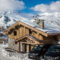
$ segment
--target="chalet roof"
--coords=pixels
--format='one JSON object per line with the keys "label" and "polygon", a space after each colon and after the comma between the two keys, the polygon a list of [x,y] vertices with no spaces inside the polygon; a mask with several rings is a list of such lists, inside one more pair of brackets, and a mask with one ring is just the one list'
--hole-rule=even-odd
{"label": "chalet roof", "polygon": [[28,20],[19,20],[21,21],[17,21],[17,22],[7,29],[8,30],[12,28],[14,25],[15,27],[15,24],[19,24],[17,23],[22,24],[36,31],[37,31],[46,36],[51,36],[56,35],[60,35],[60,31],[49,29],[46,28],[42,29],[37,27],[37,24],[34,23]]}
{"label": "chalet roof", "polygon": [[26,21],[22,20],[22,22],[27,24],[41,31],[48,33],[56,33],[54,34],[59,33],[60,35],[60,31],[54,30],[56,29],[52,29],[44,28],[45,29],[38,28],[36,23],[28,21],[24,20]]}
{"label": "chalet roof", "polygon": [[41,29],[37,27],[35,28],[46,33],[51,33],[55,34],[59,33],[60,35],[60,31],[55,30],[51,29]]}
{"label": "chalet roof", "polygon": [[38,25],[28,20],[19,20],[22,22],[30,26],[35,27]]}

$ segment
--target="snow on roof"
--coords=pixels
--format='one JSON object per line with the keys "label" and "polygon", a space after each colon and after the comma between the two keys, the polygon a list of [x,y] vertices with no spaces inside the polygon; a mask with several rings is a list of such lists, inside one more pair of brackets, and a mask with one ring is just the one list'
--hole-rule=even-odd
{"label": "snow on roof", "polygon": [[51,29],[42,29],[37,27],[35,28],[46,33],[60,33],[60,31],[55,30]]}
{"label": "snow on roof", "polygon": [[19,20],[22,22],[30,26],[35,27],[38,25],[28,20]]}
{"label": "snow on roof", "polygon": [[37,29],[43,32],[48,33],[60,33],[60,31],[56,29],[52,28],[54,29],[43,28],[45,29],[38,28],[36,23],[32,22],[28,20],[19,20],[24,23]]}

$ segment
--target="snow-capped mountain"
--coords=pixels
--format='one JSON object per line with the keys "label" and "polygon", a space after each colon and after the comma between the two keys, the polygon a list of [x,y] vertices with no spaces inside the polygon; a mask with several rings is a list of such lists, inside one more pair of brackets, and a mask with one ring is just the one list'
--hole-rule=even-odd
{"label": "snow-capped mountain", "polygon": [[41,16],[40,19],[44,19],[45,21],[45,28],[53,29],[60,30],[60,15],[59,17],[60,13],[47,13],[39,15]]}
{"label": "snow-capped mountain", "polygon": [[2,14],[2,17],[0,14],[0,27],[4,26],[2,27],[7,28],[7,26],[11,26],[13,24],[17,21],[23,20],[27,20],[28,19],[21,16],[20,15],[15,13],[9,14],[5,13],[7,14]]}
{"label": "snow-capped mountain", "polygon": [[[60,19],[59,21],[60,17],[60,14],[54,13],[49,14],[51,13],[43,13],[45,14],[40,14],[40,15],[39,19],[43,19],[44,21],[44,27],[47,29],[53,29],[60,30]],[[17,21],[23,20],[21,21],[27,21],[27,19],[30,23],[30,21],[33,22],[35,20],[33,19],[30,20],[24,17],[23,18],[20,14],[12,13],[7,14],[9,13],[5,13],[1,15],[0,16],[0,27],[3,26],[4,26],[5,29],[7,26],[11,26],[13,24]]]}
{"label": "snow-capped mountain", "polygon": [[6,24],[10,21],[11,21],[9,17],[7,16],[1,16],[0,19],[1,23],[5,23]]}
{"label": "snow-capped mountain", "polygon": [[[47,29],[51,29],[60,30],[60,13],[41,13],[40,16],[39,14],[37,18],[39,19],[43,19],[44,21],[44,27]],[[34,22],[34,19],[32,19],[31,22]]]}
{"label": "snow-capped mountain", "polygon": [[13,19],[9,18],[11,17],[5,16],[4,15],[0,17],[0,27],[4,26],[2,27],[6,28],[7,24],[10,22],[14,23],[12,22],[14,22]]}

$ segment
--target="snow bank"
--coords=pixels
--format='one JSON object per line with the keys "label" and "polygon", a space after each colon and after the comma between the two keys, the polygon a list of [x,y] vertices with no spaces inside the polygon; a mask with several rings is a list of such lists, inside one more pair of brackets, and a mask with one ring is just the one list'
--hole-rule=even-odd
{"label": "snow bank", "polygon": [[[30,60],[32,59],[28,59],[28,54],[24,54],[15,52],[8,52],[3,48],[8,47],[7,43],[6,45],[2,44],[0,44],[0,57],[2,57],[2,60],[8,59],[9,60]],[[3,57],[4,57],[4,58],[3,59]]]}

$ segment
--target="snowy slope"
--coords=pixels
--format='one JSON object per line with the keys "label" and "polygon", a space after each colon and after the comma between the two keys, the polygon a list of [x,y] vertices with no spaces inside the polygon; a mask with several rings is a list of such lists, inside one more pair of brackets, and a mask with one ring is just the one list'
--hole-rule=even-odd
{"label": "snowy slope", "polygon": [[[55,30],[60,30],[60,13],[43,13],[39,15],[38,18],[39,19],[43,19],[44,21],[44,25],[45,29],[48,29],[52,30],[50,29]],[[34,22],[34,19],[32,19],[31,22]]]}
{"label": "snowy slope", "polygon": [[[10,26],[16,22],[17,21],[21,21],[33,26],[35,25],[36,27],[36,25],[32,23],[31,25],[30,21],[33,22],[35,20],[33,19],[30,20],[24,17],[23,17],[19,14],[14,13],[10,13],[8,14],[4,14],[1,16],[0,17],[0,27],[3,26],[6,28],[6,26]],[[42,13],[44,14],[40,14],[39,19],[44,19],[45,21],[44,20],[45,24],[44,27],[46,28],[44,29],[48,29],[52,30],[50,29],[55,30],[60,30],[60,13]]]}
{"label": "snowy slope", "polygon": [[27,20],[27,19],[19,15],[20,14],[16,14],[12,13],[14,14],[5,14],[1,16],[0,17],[0,27],[4,26],[6,29],[6,26],[10,26],[16,22],[17,21],[23,20]]}
{"label": "snowy slope", "polygon": [[6,27],[8,23],[12,21],[13,24],[13,21],[10,17],[6,16],[4,16],[4,15],[0,17],[0,27],[3,27],[1,26]]}
{"label": "snowy slope", "polygon": [[60,14],[54,13],[47,13],[43,14],[43,16],[39,17],[45,20],[45,28],[52,29],[60,30],[60,20],[59,16]]}

